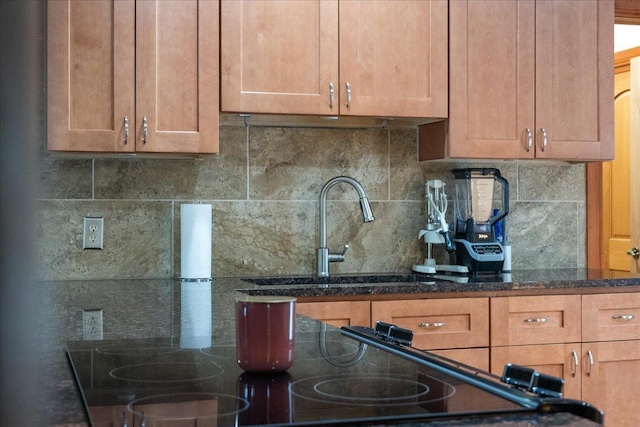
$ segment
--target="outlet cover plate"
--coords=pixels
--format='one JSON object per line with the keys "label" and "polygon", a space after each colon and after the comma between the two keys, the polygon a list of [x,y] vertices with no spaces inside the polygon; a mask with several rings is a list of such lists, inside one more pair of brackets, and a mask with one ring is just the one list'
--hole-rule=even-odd
{"label": "outlet cover plate", "polygon": [[103,309],[88,309],[83,311],[83,340],[103,340]]}
{"label": "outlet cover plate", "polygon": [[100,217],[84,217],[83,236],[83,249],[92,249],[103,250],[103,240],[104,218]]}

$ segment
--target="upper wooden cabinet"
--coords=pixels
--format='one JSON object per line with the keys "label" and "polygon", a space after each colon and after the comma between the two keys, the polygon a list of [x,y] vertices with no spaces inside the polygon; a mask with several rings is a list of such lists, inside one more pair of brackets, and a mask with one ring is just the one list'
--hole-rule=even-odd
{"label": "upper wooden cabinet", "polygon": [[613,46],[614,2],[605,0],[591,1],[475,0],[450,2],[450,76],[450,106],[448,123],[426,125],[420,129],[420,160],[457,158],[596,160],[611,159],[613,155]]}
{"label": "upper wooden cabinet", "polygon": [[153,153],[214,153],[218,151],[219,48],[218,1],[135,1],[131,0],[73,1],[48,1],[48,149],[55,151],[118,153],[148,152]]}
{"label": "upper wooden cabinet", "polygon": [[327,0],[301,1],[250,1],[222,0],[221,5],[221,110],[225,112],[400,117],[447,117],[447,0],[406,1],[349,1]]}

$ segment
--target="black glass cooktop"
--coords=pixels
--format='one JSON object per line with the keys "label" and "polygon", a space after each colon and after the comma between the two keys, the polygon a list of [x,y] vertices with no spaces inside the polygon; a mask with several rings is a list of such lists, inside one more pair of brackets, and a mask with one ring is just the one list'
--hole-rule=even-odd
{"label": "black glass cooktop", "polygon": [[213,335],[210,346],[202,348],[182,348],[179,338],[101,341],[80,341],[68,343],[68,354],[92,423],[112,422],[116,425],[154,425],[154,421],[163,421],[165,425],[197,419],[197,425],[234,426],[265,425],[352,425],[372,423],[378,425],[406,420],[428,420],[486,414],[536,413],[540,401],[514,390],[514,398],[493,392],[457,374],[451,375],[413,358],[361,343],[333,328],[322,325],[317,332],[297,333],[295,363],[287,372],[276,374],[251,374],[244,372],[236,365],[234,341]]}

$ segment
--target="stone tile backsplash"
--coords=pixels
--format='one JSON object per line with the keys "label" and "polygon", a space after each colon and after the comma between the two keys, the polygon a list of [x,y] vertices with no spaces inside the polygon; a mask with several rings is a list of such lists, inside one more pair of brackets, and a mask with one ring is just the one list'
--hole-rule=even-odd
{"label": "stone tile backsplash", "polygon": [[[212,204],[213,231],[212,248],[212,272],[214,276],[307,275],[315,274],[315,255],[318,244],[318,198],[324,182],[337,175],[350,175],[362,183],[369,196],[376,221],[363,224],[356,191],[341,183],[329,192],[329,246],[336,251],[345,243],[351,244],[344,263],[331,265],[332,274],[410,271],[412,265],[424,261],[426,246],[416,238],[425,221],[424,180],[445,178],[450,201],[455,191],[450,168],[481,165],[499,168],[510,184],[511,213],[507,216],[515,269],[585,267],[585,165],[514,162],[481,163],[445,162],[421,163],[417,161],[417,129],[340,129],[222,126],[220,130],[220,155],[196,159],[59,159],[42,156],[38,197],[38,278],[47,280],[70,279],[163,278],[180,276],[180,204],[197,200]],[[104,250],[82,250],[82,222],[87,214],[105,217]]]}

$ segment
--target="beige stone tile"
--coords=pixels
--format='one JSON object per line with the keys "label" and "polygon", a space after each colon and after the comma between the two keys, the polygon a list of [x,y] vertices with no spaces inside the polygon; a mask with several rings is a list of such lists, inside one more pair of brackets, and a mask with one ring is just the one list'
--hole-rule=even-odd
{"label": "beige stone tile", "polygon": [[586,196],[585,175],[585,168],[584,164],[571,165],[557,165],[521,164],[519,170],[520,200],[559,200],[584,201]]}
{"label": "beige stone tile", "polygon": [[[262,201],[214,201],[213,205],[212,220],[213,224],[212,239],[212,276],[245,276],[287,274],[311,274],[315,269],[315,249],[317,245],[317,203],[312,201],[292,201],[288,202]],[[179,209],[177,205],[175,231],[176,271],[179,271],[180,262]]]}
{"label": "beige stone tile", "polygon": [[424,199],[424,174],[423,167],[417,160],[417,131],[414,129],[400,129],[396,130],[390,130],[390,153],[389,157],[390,171],[390,200],[420,200]]}
{"label": "beige stone tile", "polygon": [[[135,278],[171,277],[171,202],[119,201],[40,201],[38,205],[36,229],[37,242],[45,242],[37,245],[37,277],[45,280],[70,279]],[[82,250],[83,218],[88,215],[104,217],[104,250]]]}
{"label": "beige stone tile", "polygon": [[246,199],[246,127],[222,126],[220,130],[220,155],[214,155],[195,160],[187,159],[102,159],[96,160],[95,183],[95,198],[100,199],[240,199]]}
{"label": "beige stone tile", "polygon": [[42,156],[37,163],[38,171],[38,180],[34,197],[42,199],[88,199],[92,198],[92,159],[73,159],[47,158]]}
{"label": "beige stone tile", "polygon": [[[387,170],[388,148],[388,132],[383,130],[348,130],[328,129],[251,127],[250,132],[249,163],[249,193],[251,199],[286,200],[312,200],[318,198],[323,184],[334,176],[348,175],[361,182],[371,200],[386,200],[388,196],[388,174]],[[357,199],[357,194],[345,185],[340,185],[330,193],[330,197],[336,199],[343,197],[350,199]]]}
{"label": "beige stone tile", "polygon": [[579,221],[577,204],[573,202],[564,202],[555,201],[546,203],[526,202],[520,202],[516,203],[509,215],[509,239],[512,246],[513,269],[561,268],[577,268],[579,264],[578,241],[579,237],[578,228]]}

